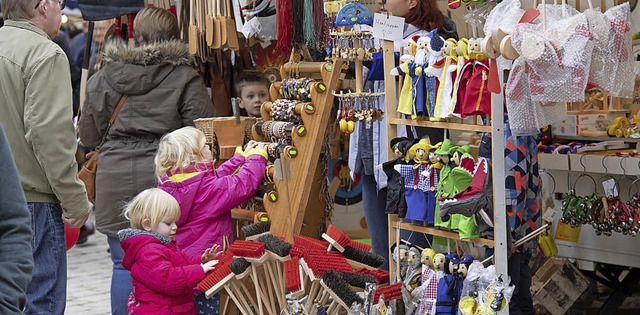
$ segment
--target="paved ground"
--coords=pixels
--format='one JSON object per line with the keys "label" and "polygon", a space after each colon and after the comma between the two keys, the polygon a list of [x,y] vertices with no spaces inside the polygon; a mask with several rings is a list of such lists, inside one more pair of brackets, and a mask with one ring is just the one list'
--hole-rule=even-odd
{"label": "paved ground", "polygon": [[81,246],[77,246],[71,249],[68,253],[68,274],[67,305],[65,314],[72,315],[84,314],[101,315],[106,315],[110,314],[110,285],[112,265],[110,257],[107,251],[107,237],[97,232],[90,236],[88,241]]}

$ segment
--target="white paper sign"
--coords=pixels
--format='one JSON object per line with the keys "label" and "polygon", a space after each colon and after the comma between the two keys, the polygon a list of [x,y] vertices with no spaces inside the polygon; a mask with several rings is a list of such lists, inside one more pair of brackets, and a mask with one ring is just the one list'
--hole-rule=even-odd
{"label": "white paper sign", "polygon": [[616,188],[616,183],[615,179],[610,179],[606,181],[605,180],[602,184],[605,192],[606,197],[617,197],[618,195],[617,186]]}
{"label": "white paper sign", "polygon": [[403,40],[404,22],[405,18],[379,13],[374,14],[373,27],[373,37],[376,38],[395,41],[399,42]]}

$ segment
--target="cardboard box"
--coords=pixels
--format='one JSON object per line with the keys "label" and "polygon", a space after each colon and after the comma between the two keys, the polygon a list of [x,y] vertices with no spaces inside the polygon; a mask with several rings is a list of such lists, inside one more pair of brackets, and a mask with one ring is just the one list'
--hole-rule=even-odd
{"label": "cardboard box", "polygon": [[557,124],[552,126],[552,131],[553,135],[560,136],[577,136],[579,135],[578,131],[578,127],[577,125],[565,124]]}
{"label": "cardboard box", "polygon": [[566,312],[587,288],[589,283],[586,277],[571,263],[565,258],[550,258],[535,274],[532,279],[532,285],[531,289],[535,307],[543,307],[550,313],[554,315],[565,314]]}

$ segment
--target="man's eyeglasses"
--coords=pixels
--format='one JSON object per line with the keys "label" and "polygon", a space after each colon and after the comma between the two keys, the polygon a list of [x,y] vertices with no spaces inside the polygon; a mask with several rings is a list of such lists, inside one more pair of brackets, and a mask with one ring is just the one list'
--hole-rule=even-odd
{"label": "man's eyeglasses", "polygon": [[[65,8],[66,4],[66,0],[49,0],[52,1],[57,2],[59,5],[61,10],[63,10]],[[38,1],[34,9],[37,9],[42,1]]]}

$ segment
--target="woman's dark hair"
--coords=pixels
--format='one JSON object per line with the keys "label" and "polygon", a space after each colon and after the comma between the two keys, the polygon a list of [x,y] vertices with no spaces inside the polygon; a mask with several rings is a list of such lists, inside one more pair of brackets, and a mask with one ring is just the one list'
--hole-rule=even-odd
{"label": "woman's dark hair", "polygon": [[430,31],[434,29],[441,30],[445,25],[445,19],[443,14],[438,8],[435,0],[417,0],[417,5],[412,9],[409,12],[405,17],[405,23],[412,24],[420,29]]}

